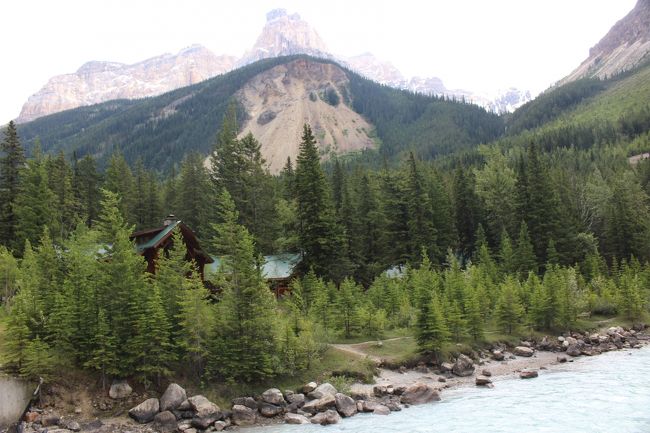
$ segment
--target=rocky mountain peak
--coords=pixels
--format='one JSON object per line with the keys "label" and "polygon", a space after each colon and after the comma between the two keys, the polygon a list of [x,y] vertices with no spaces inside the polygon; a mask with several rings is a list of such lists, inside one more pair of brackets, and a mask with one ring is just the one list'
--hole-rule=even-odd
{"label": "rocky mountain peak", "polygon": [[581,78],[592,77],[605,78],[633,68],[650,57],[650,0],[638,0],[637,4],[625,17],[618,21],[596,45],[590,49],[588,58],[574,71],[557,84],[561,85]]}
{"label": "rocky mountain peak", "polygon": [[285,9],[275,9],[266,14],[267,22],[251,50],[245,53],[238,65],[248,64],[264,58],[275,57],[297,54],[305,54],[327,58],[332,57],[326,45],[313,27],[296,13],[290,15]]}

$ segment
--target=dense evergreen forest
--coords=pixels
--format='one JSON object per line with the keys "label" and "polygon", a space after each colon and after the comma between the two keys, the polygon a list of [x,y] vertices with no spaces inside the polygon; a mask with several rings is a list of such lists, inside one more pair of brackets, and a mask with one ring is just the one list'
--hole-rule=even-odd
{"label": "dense evergreen forest", "polygon": [[[435,159],[407,145],[426,131],[426,121],[403,135],[370,106],[357,108],[404,142],[395,152],[397,163],[381,165],[364,157],[334,159],[323,169],[312,130],[305,124],[297,160],[288,162],[278,177],[268,174],[255,136],[239,138],[236,104],[226,109],[213,145],[214,157],[208,169],[199,153],[187,153],[177,171],[161,178],[140,159],[129,165],[125,153],[112,152],[103,171],[91,155],[69,159],[64,153],[42,154],[36,146],[27,160],[16,126],[11,122],[5,132],[0,163],[1,222],[0,273],[9,314],[5,344],[6,364],[27,376],[54,372],[58,364],[98,370],[102,376],[136,376],[146,383],[188,368],[198,378],[251,381],[308,368],[333,336],[379,338],[388,330],[405,329],[415,336],[422,355],[438,357],[447,341],[483,342],[488,329],[505,333],[570,330],[584,314],[619,315],[632,321],[646,317],[650,293],[650,158],[630,163],[629,152],[649,149],[650,112],[643,103],[604,126],[607,134],[583,127],[578,113],[571,123],[532,104],[512,117],[514,132],[493,143]],[[224,263],[212,284],[220,290],[209,293],[180,248],[160,261],[155,275],[149,275],[128,236],[133,230],[155,227],[171,212],[195,231],[210,253],[224,257]],[[290,296],[277,300],[269,290],[259,269],[259,254],[302,252],[300,275],[292,283]],[[566,98],[542,95],[539,105],[569,109],[577,99],[595,95],[606,83],[584,82],[568,86]],[[498,136],[497,127],[488,122],[480,136]]]}

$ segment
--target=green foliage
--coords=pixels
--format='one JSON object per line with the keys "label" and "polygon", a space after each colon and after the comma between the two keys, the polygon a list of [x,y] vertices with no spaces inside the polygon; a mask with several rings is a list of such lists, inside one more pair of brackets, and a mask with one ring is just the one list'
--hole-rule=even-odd
{"label": "green foliage", "polygon": [[0,145],[0,243],[6,246],[11,244],[15,241],[17,218],[14,207],[19,194],[21,179],[21,174],[25,160],[24,152],[17,131],[15,123],[10,121],[4,133],[4,138]]}
{"label": "green foliage", "polygon": [[495,308],[495,314],[498,325],[505,332],[512,334],[520,324],[523,317],[523,308],[518,296],[517,280],[508,276],[500,288],[501,292]]}

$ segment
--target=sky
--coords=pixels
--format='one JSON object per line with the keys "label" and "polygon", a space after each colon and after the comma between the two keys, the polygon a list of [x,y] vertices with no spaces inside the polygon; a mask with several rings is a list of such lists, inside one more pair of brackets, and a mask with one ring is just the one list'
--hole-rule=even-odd
{"label": "sky", "polygon": [[347,56],[370,52],[381,59],[391,61],[405,76],[440,77],[447,88],[490,93],[513,86],[537,94],[568,74],[588,56],[589,48],[596,44],[614,24],[633,8],[636,0],[555,0],[533,1],[511,0],[398,0],[330,0],[326,1],[284,0],[18,0],[2,3],[0,34],[3,61],[0,67],[0,125],[18,116],[24,102],[53,76],[76,71],[85,62],[95,60],[133,63],[165,53],[173,53],[193,44],[202,44],[216,53],[240,56],[252,46],[264,25],[266,13],[275,8],[285,8],[291,13],[297,12],[316,29],[333,54]]}

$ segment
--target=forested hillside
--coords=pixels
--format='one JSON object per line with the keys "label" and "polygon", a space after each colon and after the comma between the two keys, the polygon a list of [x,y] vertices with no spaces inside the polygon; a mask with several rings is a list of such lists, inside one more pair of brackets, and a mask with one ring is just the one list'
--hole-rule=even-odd
{"label": "forested hillside", "polygon": [[[88,155],[93,156],[103,168],[113,152],[119,149],[130,165],[140,158],[146,167],[165,174],[191,151],[206,155],[211,150],[227,106],[237,91],[254,76],[273,67],[302,57],[293,56],[263,60],[193,86],[176,90],[157,97],[131,101],[113,101],[88,107],[84,107],[44,117],[18,127],[26,149],[30,152],[38,139],[43,152],[53,154],[62,151],[69,158],[74,152],[79,158]],[[503,132],[503,122],[498,116],[474,105],[406,92],[382,86],[345,69],[350,83],[349,89],[344,89],[343,101],[367,119],[376,129],[375,133],[382,154],[391,157],[407,149],[414,149],[423,159],[449,153],[460,148],[470,148],[497,138]],[[238,110],[240,119],[244,119],[247,114],[241,105]],[[320,62],[330,61],[311,59]]]}
{"label": "forested hillside", "polygon": [[[478,345],[495,335],[574,330],[593,314],[633,321],[647,319],[650,292],[650,158],[630,164],[629,153],[649,149],[648,67],[600,82],[580,82],[553,91],[513,115],[511,131],[497,141],[479,146],[486,137],[497,136],[501,120],[468,105],[389,90],[356,77],[350,80],[351,103],[375,124],[382,143],[379,151],[394,164],[376,164],[378,158],[335,158],[323,170],[316,136],[305,123],[297,157],[276,177],[266,171],[258,140],[252,135],[237,138],[241,120],[236,103],[225,108],[207,148],[216,154],[208,170],[200,153],[186,153],[175,171],[163,176],[148,167],[155,148],[144,146],[142,156],[129,166],[126,150],[74,159],[64,153],[24,155],[22,132],[10,123],[2,143],[0,257],[10,313],[4,345],[7,366],[29,377],[65,364],[97,370],[104,376],[136,376],[147,384],[189,366],[198,379],[251,381],[304,370],[323,355],[326,341],[357,336],[375,338],[397,330],[416,337],[419,355],[428,362],[439,362],[449,341]],[[226,258],[209,295],[180,253],[171,251],[154,275],[144,275],[144,264],[128,237],[131,230],[155,227],[172,212],[197,233],[209,252]],[[259,270],[258,253],[301,253],[301,266],[286,298],[274,299]],[[88,129],[124,134],[117,126],[132,109],[145,119],[147,104],[163,104],[156,98],[131,104]],[[177,114],[160,121],[173,123],[193,114],[208,122],[199,97],[178,104]],[[227,75],[205,84],[207,88],[232,78]],[[164,95],[166,104],[182,95]],[[155,141],[136,127],[139,136]],[[152,127],[151,137],[162,131]]]}

